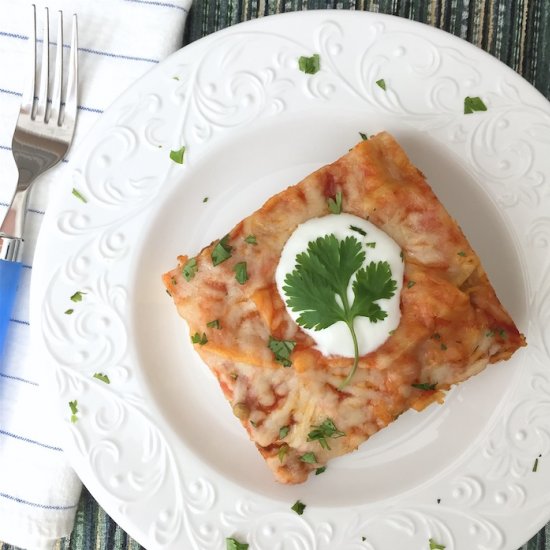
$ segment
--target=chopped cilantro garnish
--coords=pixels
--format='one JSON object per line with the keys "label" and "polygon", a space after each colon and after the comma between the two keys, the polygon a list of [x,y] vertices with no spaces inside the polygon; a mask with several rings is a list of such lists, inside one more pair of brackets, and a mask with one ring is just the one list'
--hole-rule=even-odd
{"label": "chopped cilantro garnish", "polygon": [[[392,272],[388,262],[371,262],[364,268],[365,253],[360,242],[351,235],[340,242],[333,233],[309,242],[306,251],[297,255],[295,269],[285,277],[283,289],[288,307],[300,314],[296,322],[302,327],[315,330],[327,328],[339,321],[344,321],[349,328],[354,345],[355,360],[346,378],[339,387],[340,390],[349,383],[355,373],[359,359],[359,350],[354,324],[354,318],[360,316],[367,317],[373,324],[388,317],[377,301],[381,299],[389,299],[394,295],[397,287],[396,281],[392,279]],[[353,302],[348,299],[348,287],[351,279],[355,274],[355,279],[352,284]]]}
{"label": "chopped cilantro garnish", "polygon": [[313,464],[317,462],[316,455],[312,452],[308,452],[299,457],[301,461],[306,463]]}
{"label": "chopped cilantro garnish", "polygon": [[250,545],[246,543],[242,543],[238,541],[234,538],[226,538],[226,550],[248,550],[249,546]]}
{"label": "chopped cilantro garnish", "polygon": [[407,284],[408,289],[409,288],[412,288],[416,283],[415,281],[411,280],[409,280]]}
{"label": "chopped cilantro garnish", "polygon": [[466,255],[467,254],[463,251],[459,251],[457,254],[462,257],[465,257]]}
{"label": "chopped cilantro garnish", "polygon": [[326,470],[326,466],[324,466],[317,468],[315,471],[315,475],[319,475],[325,472]]}
{"label": "chopped cilantro garnish", "polygon": [[306,507],[307,506],[300,501],[298,499],[295,504],[290,508],[299,515],[302,515]]}
{"label": "chopped cilantro garnish", "polygon": [[416,384],[412,384],[412,387],[423,390],[428,391],[435,390],[437,384],[421,383],[414,383]]}
{"label": "chopped cilantro garnish", "polygon": [[362,236],[366,236],[368,234],[362,228],[352,225],[350,225],[349,228],[350,229],[362,235]]}
{"label": "chopped cilantro garnish", "polygon": [[95,378],[105,383],[106,384],[110,384],[110,381],[109,376],[103,373],[97,372],[92,376]]}
{"label": "chopped cilantro garnish", "polygon": [[278,457],[280,462],[283,463],[283,462],[288,451],[289,447],[287,444],[283,444],[279,449],[278,453]]}
{"label": "chopped cilantro garnish", "polygon": [[244,239],[246,243],[254,245],[258,244],[257,243],[256,236],[252,234],[250,234]]}
{"label": "chopped cilantro garnish", "polygon": [[76,291],[70,298],[70,300],[76,303],[82,301],[83,297],[86,293],[80,291]]}
{"label": "chopped cilantro garnish", "polygon": [[207,327],[210,328],[221,329],[221,324],[219,320],[218,319],[208,322],[207,323]]}
{"label": "chopped cilantro garnish", "polygon": [[282,340],[278,340],[270,336],[268,345],[269,349],[273,352],[276,361],[280,363],[285,367],[289,367],[292,365],[292,361],[290,359],[290,355],[296,344],[296,341]]}
{"label": "chopped cilantro garnish", "polygon": [[75,401],[69,401],[69,405],[71,412],[71,422],[73,423],[77,422],[78,418],[77,415],[79,411],[78,410],[78,404],[77,400],[73,400]]}
{"label": "chopped cilantro garnish", "polygon": [[322,448],[329,450],[331,450],[326,438],[338,438],[346,435],[345,433],[337,429],[332,419],[327,418],[323,423],[317,426],[310,426],[314,429],[309,432],[307,441],[313,441],[318,440]]}
{"label": "chopped cilantro garnish", "polygon": [[328,206],[329,209],[332,214],[340,214],[342,211],[342,192],[340,191],[338,192],[337,192],[334,198],[329,198],[327,202]]}
{"label": "chopped cilantro garnish", "polygon": [[67,315],[70,315],[74,313],[74,309],[71,308],[66,310],[65,311],[64,313]]}
{"label": "chopped cilantro garnish", "polygon": [[307,74],[313,74],[317,73],[320,69],[320,58],[319,54],[314,54],[310,57],[302,56],[299,58],[298,63],[299,69],[303,72]]}
{"label": "chopped cilantro garnish", "polygon": [[366,537],[364,536],[362,536],[361,539],[363,542],[366,541]]}
{"label": "chopped cilantro garnish", "polygon": [[214,266],[216,266],[225,261],[231,257],[232,246],[228,244],[229,239],[229,235],[225,235],[217,244],[214,248],[211,254],[212,261]]}
{"label": "chopped cilantro garnish", "polygon": [[437,332],[432,335],[432,338],[436,340],[440,340],[441,339],[441,335]]}
{"label": "chopped cilantro garnish", "polygon": [[375,248],[376,246],[376,242],[368,242],[364,244],[369,248]]}
{"label": "chopped cilantro garnish", "polygon": [[364,140],[368,140],[368,136],[364,133],[363,132],[359,132],[359,134],[363,141]]}
{"label": "chopped cilantro garnish", "polygon": [[172,160],[178,164],[183,164],[184,162],[185,146],[182,146],[180,149],[176,150],[171,150],[169,155],[171,160]]}
{"label": "chopped cilantro garnish", "polygon": [[441,544],[436,543],[431,537],[429,540],[430,550],[445,550],[445,546]]}
{"label": "chopped cilantro garnish", "polygon": [[483,101],[478,97],[471,97],[467,96],[464,100],[464,114],[471,114],[475,112],[483,111],[487,111],[487,108]]}
{"label": "chopped cilantro garnish", "polygon": [[235,265],[233,269],[235,273],[235,277],[236,279],[241,285],[245,283],[248,279],[247,267],[247,263],[245,262],[240,262]]}
{"label": "chopped cilantro garnish", "polygon": [[205,203],[209,200],[209,197],[204,197],[202,202]]}
{"label": "chopped cilantro garnish", "polygon": [[537,456],[533,465],[532,472],[537,472],[539,460],[539,459]]}
{"label": "chopped cilantro garnish", "polygon": [[382,90],[386,91],[386,84],[384,79],[380,79],[376,81],[376,83]]}
{"label": "chopped cilantro garnish", "polygon": [[78,199],[84,203],[86,203],[88,202],[86,198],[75,188],[73,188],[72,191],[73,196],[74,196]]}
{"label": "chopped cilantro garnish", "polygon": [[282,426],[279,431],[279,439],[283,439],[288,435],[290,428],[287,424],[286,426]]}
{"label": "chopped cilantro garnish", "polygon": [[442,342],[440,346],[441,350],[443,350],[444,351],[448,349],[446,345],[443,343]]}
{"label": "chopped cilantro garnish", "polygon": [[486,338],[487,337],[493,337],[495,333],[494,332],[493,330],[490,330],[485,333]]}
{"label": "chopped cilantro garnish", "polygon": [[203,331],[202,335],[198,332],[194,333],[191,338],[192,343],[202,345],[200,346],[205,345],[208,341],[206,334]]}
{"label": "chopped cilantro garnish", "polygon": [[501,338],[506,338],[507,334],[505,330],[503,329],[499,329],[498,333]]}
{"label": "chopped cilantro garnish", "polygon": [[190,281],[195,275],[197,273],[198,267],[196,258],[190,258],[184,265],[182,269],[182,274],[186,280],[186,281]]}

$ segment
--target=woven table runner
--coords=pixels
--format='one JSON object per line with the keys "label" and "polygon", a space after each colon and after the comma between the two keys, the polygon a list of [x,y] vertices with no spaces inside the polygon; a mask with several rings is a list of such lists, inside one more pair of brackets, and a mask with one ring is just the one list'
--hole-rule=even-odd
{"label": "woven table runner", "polygon": [[[395,15],[429,24],[460,37],[485,50],[509,66],[535,86],[546,98],[550,100],[550,0],[345,0],[341,1],[317,0],[194,0],[182,44],[187,44],[209,34],[240,22],[272,14],[303,10],[323,9],[362,10]],[[54,550],[141,550],[141,546],[125,533],[100,507],[84,488],[76,516],[75,526],[71,537],[58,542]],[[519,550],[550,550],[550,526],[549,524]],[[0,550],[19,550],[14,547],[0,542]]]}

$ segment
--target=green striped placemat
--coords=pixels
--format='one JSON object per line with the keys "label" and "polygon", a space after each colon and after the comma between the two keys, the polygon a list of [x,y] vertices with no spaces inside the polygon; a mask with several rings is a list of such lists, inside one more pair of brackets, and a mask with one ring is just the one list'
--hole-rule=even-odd
{"label": "green striped placemat", "polygon": [[[546,98],[550,99],[550,0],[345,0],[341,1],[303,0],[195,0],[189,16],[184,40],[185,44],[234,24],[267,15],[292,11],[316,9],[333,9],[360,10],[391,14],[426,23],[465,39],[490,53],[508,65],[534,85]],[[85,488],[77,512],[74,530],[71,536],[58,542],[55,550],[141,550],[141,546],[128,536],[98,505]],[[550,550],[550,527],[547,526],[523,546],[521,550]],[[19,550],[12,546],[0,543],[0,550]]]}

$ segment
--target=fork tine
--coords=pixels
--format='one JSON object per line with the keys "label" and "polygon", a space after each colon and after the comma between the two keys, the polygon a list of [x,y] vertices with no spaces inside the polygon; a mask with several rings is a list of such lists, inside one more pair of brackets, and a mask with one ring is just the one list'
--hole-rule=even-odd
{"label": "fork tine", "polygon": [[77,15],[73,13],[72,24],[72,32],[69,63],[67,90],[65,100],[65,106],[62,124],[65,125],[74,125],[77,113],[78,89],[78,26]]}
{"label": "fork tine", "polygon": [[48,8],[44,8],[45,10],[43,37],[42,62],[40,80],[38,104],[37,109],[36,116],[37,118],[47,120],[46,115],[47,114],[49,82],[49,13]]}
{"label": "fork tine", "polygon": [[32,27],[29,39],[29,46],[31,51],[30,60],[30,66],[28,71],[29,77],[22,99],[21,108],[21,112],[30,115],[32,118],[35,92],[36,55],[36,8],[34,4],[32,6]]}
{"label": "fork tine", "polygon": [[49,120],[51,120],[56,126],[60,123],[59,119],[61,104],[61,90],[63,75],[63,16],[62,11],[58,11],[57,47],[56,50],[55,71],[54,76],[52,100]]}

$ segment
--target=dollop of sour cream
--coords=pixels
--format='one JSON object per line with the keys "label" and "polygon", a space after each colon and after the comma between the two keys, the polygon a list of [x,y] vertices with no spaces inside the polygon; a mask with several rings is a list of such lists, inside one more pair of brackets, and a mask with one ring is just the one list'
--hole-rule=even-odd
{"label": "dollop of sour cream", "polygon": [[[278,291],[284,302],[289,315],[296,321],[301,313],[292,311],[287,305],[287,297],[283,289],[286,275],[295,269],[297,255],[306,251],[309,243],[321,237],[332,234],[340,241],[350,236],[355,237],[362,244],[365,254],[364,267],[373,262],[387,261],[391,269],[392,279],[396,281],[397,287],[395,294],[390,299],[381,299],[376,302],[387,314],[386,319],[373,323],[368,318],[359,316],[354,318],[354,327],[357,335],[359,352],[361,356],[373,351],[384,343],[398,326],[400,321],[400,295],[403,283],[404,264],[401,255],[401,249],[391,237],[371,223],[354,215],[341,213],[312,219],[298,226],[284,245],[275,275]],[[316,341],[316,347],[324,356],[335,355],[353,358],[354,354],[353,340],[349,329],[343,321],[339,321],[327,328],[319,330],[301,328]],[[354,298],[352,287],[355,276],[352,275],[348,288],[348,296],[351,304]],[[365,236],[350,227],[359,228],[365,232]]]}

